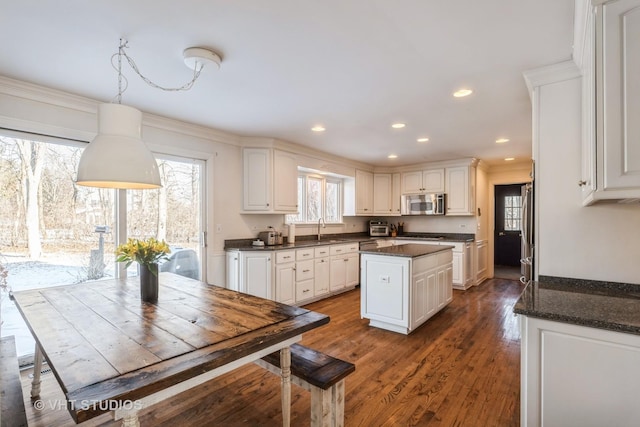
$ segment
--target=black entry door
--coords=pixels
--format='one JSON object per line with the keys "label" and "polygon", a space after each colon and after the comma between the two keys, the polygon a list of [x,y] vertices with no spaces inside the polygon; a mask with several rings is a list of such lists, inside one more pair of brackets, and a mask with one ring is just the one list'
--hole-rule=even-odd
{"label": "black entry door", "polygon": [[512,185],[501,185],[495,186],[495,209],[494,264],[506,266],[520,266],[521,250],[522,205],[521,192],[522,184],[514,184]]}

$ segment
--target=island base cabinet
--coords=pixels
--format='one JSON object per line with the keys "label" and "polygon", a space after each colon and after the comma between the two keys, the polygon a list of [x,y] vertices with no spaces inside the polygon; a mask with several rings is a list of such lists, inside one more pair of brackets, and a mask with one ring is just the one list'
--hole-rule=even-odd
{"label": "island base cabinet", "polygon": [[638,373],[640,362],[640,336],[557,322],[520,315],[521,330],[521,427],[551,426],[617,426],[637,426],[640,419],[640,406],[637,402],[640,395],[640,384]]}
{"label": "island base cabinet", "polygon": [[395,332],[408,334],[442,309],[452,300],[452,250],[446,250],[434,254],[413,258],[366,254],[362,254],[361,259],[362,278],[361,283],[361,317],[370,319],[370,325]]}
{"label": "island base cabinet", "polygon": [[368,257],[363,261],[366,278],[366,290],[363,294],[362,308],[363,316],[370,319],[370,325],[392,330],[397,332],[406,333],[408,321],[407,317],[408,313],[408,290],[406,285],[409,279],[410,265],[410,259],[388,261],[390,257]]}

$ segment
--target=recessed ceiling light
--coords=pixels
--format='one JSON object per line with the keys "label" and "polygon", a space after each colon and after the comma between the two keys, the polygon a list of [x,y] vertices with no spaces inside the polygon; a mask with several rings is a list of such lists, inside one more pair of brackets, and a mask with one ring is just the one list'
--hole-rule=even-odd
{"label": "recessed ceiling light", "polygon": [[506,161],[512,161],[516,159],[512,157],[508,157],[508,158],[503,159]]}
{"label": "recessed ceiling light", "polygon": [[469,89],[460,89],[453,93],[454,98],[455,97],[465,97],[471,94],[472,94],[473,91]]}
{"label": "recessed ceiling light", "polygon": [[389,155],[388,156],[389,159],[394,159],[398,157],[396,154],[391,154]]}
{"label": "recessed ceiling light", "polygon": [[404,123],[395,123],[390,126],[395,129],[400,129],[405,127],[407,125]]}
{"label": "recessed ceiling light", "polygon": [[500,138],[495,141],[495,142],[499,144],[505,143],[511,141],[507,138]]}
{"label": "recessed ceiling light", "polygon": [[322,132],[326,130],[327,129],[323,126],[321,125],[317,125],[313,127],[310,129],[314,132]]}
{"label": "recessed ceiling light", "polygon": [[423,137],[422,138],[418,138],[417,141],[418,142],[428,142],[429,140],[429,138]]}

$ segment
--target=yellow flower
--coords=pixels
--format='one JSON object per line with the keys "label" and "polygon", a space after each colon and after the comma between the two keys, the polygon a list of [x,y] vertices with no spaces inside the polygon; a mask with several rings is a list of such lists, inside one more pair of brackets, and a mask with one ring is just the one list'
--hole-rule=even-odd
{"label": "yellow flower", "polygon": [[136,262],[142,265],[149,266],[156,264],[161,260],[167,259],[170,252],[170,248],[164,240],[160,241],[154,238],[150,238],[145,240],[141,240],[129,238],[127,242],[118,246],[115,253],[117,262],[125,262],[127,268],[131,263]]}

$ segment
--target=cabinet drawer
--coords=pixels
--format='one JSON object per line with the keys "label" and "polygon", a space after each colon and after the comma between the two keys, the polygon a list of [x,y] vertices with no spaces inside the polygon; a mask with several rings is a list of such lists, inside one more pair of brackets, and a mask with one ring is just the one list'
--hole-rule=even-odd
{"label": "cabinet drawer", "polygon": [[351,252],[351,245],[343,244],[339,245],[332,245],[330,248],[330,255],[342,255]]}
{"label": "cabinet drawer", "polygon": [[314,275],[314,260],[308,260],[306,261],[301,261],[297,262],[296,267],[296,281],[301,281],[311,279],[313,279]]}
{"label": "cabinet drawer", "polygon": [[330,255],[330,246],[325,246],[323,247],[315,248],[314,254],[315,258],[320,258],[325,257]]}
{"label": "cabinet drawer", "polygon": [[351,253],[358,252],[359,250],[359,243],[357,242],[353,242],[355,243],[350,243],[348,246],[348,252]]}
{"label": "cabinet drawer", "polygon": [[286,263],[290,262],[294,262],[296,259],[296,251],[292,250],[288,251],[276,251],[276,264]]}
{"label": "cabinet drawer", "polygon": [[314,297],[314,281],[311,279],[303,281],[296,283],[296,302],[304,301],[310,298]]}
{"label": "cabinet drawer", "polygon": [[300,249],[296,250],[296,260],[298,261],[309,260],[314,258],[314,249],[312,248],[308,248],[306,249]]}

